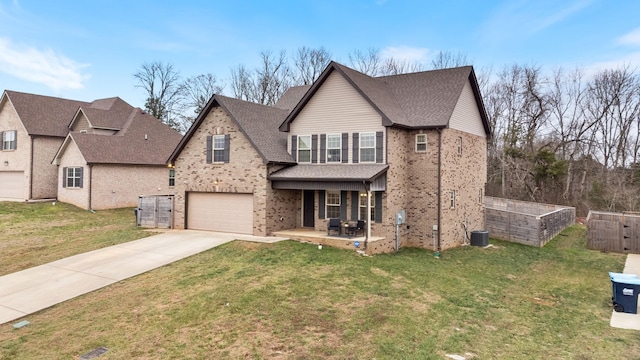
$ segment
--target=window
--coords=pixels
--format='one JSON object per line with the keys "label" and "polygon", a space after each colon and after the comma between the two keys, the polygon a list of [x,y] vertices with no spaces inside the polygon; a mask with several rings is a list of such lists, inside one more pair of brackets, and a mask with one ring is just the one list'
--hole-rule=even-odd
{"label": "window", "polygon": [[15,150],[16,148],[16,131],[4,131],[2,134],[2,150]]}
{"label": "window", "polygon": [[169,186],[171,187],[175,186],[175,169],[169,169]]}
{"label": "window", "polygon": [[298,136],[298,162],[303,163],[311,163],[311,136]]}
{"label": "window", "polygon": [[69,167],[65,169],[65,182],[66,188],[82,188],[82,184],[83,168],[81,167]]}
{"label": "window", "polygon": [[341,154],[342,148],[341,135],[327,135],[326,145],[327,149],[327,162],[341,162]]}
{"label": "window", "polygon": [[456,192],[455,190],[451,190],[450,193],[450,209],[455,209],[456,201]]}
{"label": "window", "polygon": [[341,196],[340,191],[326,191],[326,214],[327,218],[340,218]]}
{"label": "window", "polygon": [[224,162],[225,144],[225,136],[223,135],[214,135],[213,138],[213,161],[216,162]]}
{"label": "window", "polygon": [[426,152],[427,150],[427,135],[425,134],[417,134],[415,140],[415,151],[418,152]]}
{"label": "window", "polygon": [[358,220],[366,220],[375,221],[375,197],[371,195],[371,204],[370,215],[367,219],[366,212],[367,214],[367,193],[365,192],[361,192],[359,198],[360,199],[359,204],[360,202],[359,211],[360,209],[359,214]]}
{"label": "window", "polygon": [[483,190],[482,188],[479,189],[478,198],[478,204],[482,204],[484,203]]}
{"label": "window", "polygon": [[360,148],[359,161],[362,162],[375,162],[376,160],[375,156],[376,152],[376,137],[375,133],[360,133],[359,140],[359,150]]}
{"label": "window", "polygon": [[460,157],[462,154],[462,137],[458,137],[456,140],[457,149],[457,153]]}

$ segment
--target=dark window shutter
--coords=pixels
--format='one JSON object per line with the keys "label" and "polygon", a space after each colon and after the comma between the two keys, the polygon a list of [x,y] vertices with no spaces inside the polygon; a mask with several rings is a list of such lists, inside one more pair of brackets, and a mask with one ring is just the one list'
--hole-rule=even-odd
{"label": "dark window shutter", "polygon": [[342,220],[346,220],[347,218],[347,191],[341,191],[341,198],[340,213],[340,217]]}
{"label": "dark window shutter", "polygon": [[78,173],[77,175],[79,178],[79,188],[83,188],[83,168],[81,167],[79,168],[77,168]]}
{"label": "dark window shutter", "polygon": [[324,219],[325,217],[325,208],[326,194],[325,190],[319,190],[318,193],[318,200],[319,206],[318,215],[319,219]]}
{"label": "dark window shutter", "polygon": [[63,188],[66,188],[67,186],[67,167],[63,167],[62,176],[62,184]]}
{"label": "dark window shutter", "polygon": [[18,136],[17,135],[17,131],[15,131],[14,134],[14,141],[13,148],[14,150],[17,149],[17,140]]}
{"label": "dark window shutter", "polygon": [[354,133],[353,136],[353,157],[352,162],[354,163],[358,163],[359,161],[359,133]]}
{"label": "dark window shutter", "polygon": [[358,219],[359,211],[359,192],[355,191],[352,191],[351,194],[352,194],[351,199],[351,218],[352,220],[356,220]]}
{"label": "dark window shutter", "polygon": [[325,163],[326,161],[326,134],[321,134],[320,137],[320,163]]}
{"label": "dark window shutter", "polygon": [[224,138],[224,145],[223,162],[225,163],[229,163],[230,153],[230,135],[228,134],[226,134]]}
{"label": "dark window shutter", "polygon": [[0,150],[4,150],[4,132],[0,131]]}
{"label": "dark window shutter", "polygon": [[382,192],[375,192],[375,222],[377,223],[381,223],[383,218],[382,209]]}
{"label": "dark window shutter", "polygon": [[318,161],[318,135],[312,135],[311,157],[311,162],[313,163],[317,163]]}
{"label": "dark window shutter", "polygon": [[296,135],[292,135],[291,138],[291,154],[293,157],[294,161],[297,161],[297,137]]}
{"label": "dark window shutter", "polygon": [[206,141],[206,163],[211,164],[212,162],[212,136],[207,136]]}
{"label": "dark window shutter", "polygon": [[383,132],[377,132],[376,135],[376,163],[382,163],[383,161]]}
{"label": "dark window shutter", "polygon": [[342,141],[341,139],[342,145],[342,152],[341,157],[342,163],[348,163],[348,133],[342,133]]}

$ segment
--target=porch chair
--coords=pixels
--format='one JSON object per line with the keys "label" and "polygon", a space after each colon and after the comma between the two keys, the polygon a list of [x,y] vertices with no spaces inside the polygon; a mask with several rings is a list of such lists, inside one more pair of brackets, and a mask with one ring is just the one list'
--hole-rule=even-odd
{"label": "porch chair", "polygon": [[366,221],[364,220],[358,220],[355,232],[356,237],[359,232],[362,232],[363,236],[365,235],[365,229]]}
{"label": "porch chair", "polygon": [[341,223],[339,218],[330,218],[329,221],[327,229],[327,234],[330,235],[331,230],[337,231],[338,235],[340,235],[341,227]]}

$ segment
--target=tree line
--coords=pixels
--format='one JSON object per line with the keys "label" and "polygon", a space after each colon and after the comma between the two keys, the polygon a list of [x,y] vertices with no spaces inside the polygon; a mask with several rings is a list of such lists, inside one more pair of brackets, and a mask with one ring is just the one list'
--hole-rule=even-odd
{"label": "tree line", "polygon": [[[635,211],[640,209],[640,77],[636,70],[626,66],[587,73],[585,69],[544,69],[539,66],[513,64],[494,72],[490,68],[476,69],[484,104],[492,131],[492,137],[488,145],[488,174],[486,195],[574,206],[583,217],[589,209],[616,211]],[[147,96],[145,107],[147,112],[180,131],[185,132],[213,94],[229,90],[232,97],[272,106],[290,86],[312,84],[331,60],[333,55],[324,47],[316,48],[301,47],[289,57],[286,52],[263,51],[259,53],[260,62],[253,69],[241,64],[230,69],[230,76],[224,80],[209,73],[182,79],[173,65],[159,62],[143,64],[134,77]],[[357,50],[349,54],[347,65],[370,76],[390,75],[468,65],[472,63],[464,53],[440,52],[427,64],[386,57],[376,48]]]}

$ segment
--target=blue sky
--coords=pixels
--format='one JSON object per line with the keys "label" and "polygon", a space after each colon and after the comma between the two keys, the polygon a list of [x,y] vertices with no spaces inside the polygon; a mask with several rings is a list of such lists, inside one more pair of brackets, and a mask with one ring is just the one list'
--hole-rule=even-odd
{"label": "blue sky", "polygon": [[519,0],[507,1],[476,0],[424,1],[394,0],[205,1],[97,0],[85,1],[0,0],[0,88],[87,101],[106,97],[119,96],[133,105],[143,107],[145,94],[136,87],[132,76],[144,62],[169,62],[185,77],[209,72],[226,81],[232,67],[243,64],[252,69],[259,60],[259,52],[266,50],[277,52],[284,48],[290,55],[302,46],[315,48],[323,46],[333,54],[334,60],[348,65],[348,53],[374,47],[395,58],[428,63],[440,51],[463,52],[478,69],[490,67],[495,71],[514,63],[541,66],[545,69],[582,67],[589,71],[626,64],[640,68],[640,0]]}

